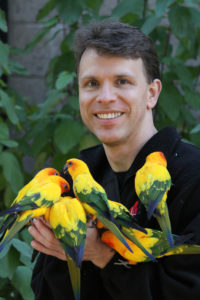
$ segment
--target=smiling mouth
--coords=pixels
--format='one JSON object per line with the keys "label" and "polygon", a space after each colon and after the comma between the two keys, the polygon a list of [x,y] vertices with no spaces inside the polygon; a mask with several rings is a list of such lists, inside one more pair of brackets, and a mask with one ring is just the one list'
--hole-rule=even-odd
{"label": "smiling mouth", "polygon": [[102,119],[113,119],[118,117],[122,115],[124,113],[120,112],[117,112],[113,113],[104,113],[96,114],[97,118]]}

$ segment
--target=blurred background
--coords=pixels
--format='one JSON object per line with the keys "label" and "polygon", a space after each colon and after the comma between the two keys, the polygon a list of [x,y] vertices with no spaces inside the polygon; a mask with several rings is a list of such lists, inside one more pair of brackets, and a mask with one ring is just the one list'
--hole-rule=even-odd
{"label": "blurred background", "polygon": [[[99,20],[109,18],[114,18],[138,27],[152,38],[160,57],[163,87],[158,104],[154,112],[155,123],[158,129],[171,125],[175,126],[186,141],[200,146],[200,0],[87,0],[8,0],[0,0],[0,211],[8,207],[21,187],[31,179],[37,171],[47,166],[52,166],[60,170],[68,158],[77,156],[80,150],[98,143],[96,139],[82,124],[79,113],[75,64],[72,48],[73,36],[76,29],[94,19]],[[19,236],[20,240],[16,238],[0,255],[0,300],[30,300],[34,299],[30,286],[30,279],[34,263],[31,263],[32,250],[29,245],[30,239],[29,235],[25,229]]]}

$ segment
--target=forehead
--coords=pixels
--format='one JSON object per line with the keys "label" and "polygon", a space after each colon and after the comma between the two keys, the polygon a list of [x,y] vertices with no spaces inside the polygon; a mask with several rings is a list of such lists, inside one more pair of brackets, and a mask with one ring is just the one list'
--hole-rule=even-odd
{"label": "forehead", "polygon": [[81,58],[79,66],[79,80],[86,77],[99,75],[97,76],[106,75],[117,75],[125,73],[130,76],[134,74],[142,71],[142,72],[144,76],[144,68],[143,63],[141,58],[137,58],[135,59],[131,58],[127,58],[120,56],[108,54],[100,54],[94,49],[86,49]]}

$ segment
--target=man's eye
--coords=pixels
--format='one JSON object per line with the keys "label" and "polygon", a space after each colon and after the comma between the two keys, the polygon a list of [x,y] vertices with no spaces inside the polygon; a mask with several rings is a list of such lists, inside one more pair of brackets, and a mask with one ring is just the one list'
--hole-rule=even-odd
{"label": "man's eye", "polygon": [[124,85],[130,83],[125,79],[120,79],[116,82],[120,85]]}
{"label": "man's eye", "polygon": [[94,87],[98,85],[96,81],[94,80],[90,81],[87,83],[87,86],[92,87]]}

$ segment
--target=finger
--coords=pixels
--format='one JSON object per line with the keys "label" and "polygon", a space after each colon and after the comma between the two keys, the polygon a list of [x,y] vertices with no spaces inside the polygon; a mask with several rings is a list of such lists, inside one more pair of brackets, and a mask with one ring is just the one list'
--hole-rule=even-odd
{"label": "finger", "polygon": [[34,249],[47,255],[55,256],[56,257],[62,260],[65,260],[66,262],[66,257],[64,249],[61,246],[61,251],[57,251],[52,249],[50,249],[46,247],[42,244],[37,241],[33,240],[32,242],[31,240],[31,245]]}
{"label": "finger", "polygon": [[55,237],[53,232],[48,225],[47,227],[43,220],[35,219],[34,218],[33,223],[35,227],[42,237],[50,242],[52,241],[52,238],[54,243],[54,239]]}
{"label": "finger", "polygon": [[51,226],[49,222],[43,217],[43,216],[39,218],[43,223],[44,224],[49,228],[51,229]]}
{"label": "finger", "polygon": [[28,230],[35,240],[41,244],[46,246],[48,248],[55,249],[55,250],[60,246],[59,242],[56,238],[53,232],[40,221],[38,220],[36,221],[34,221],[34,225],[30,226]]}

